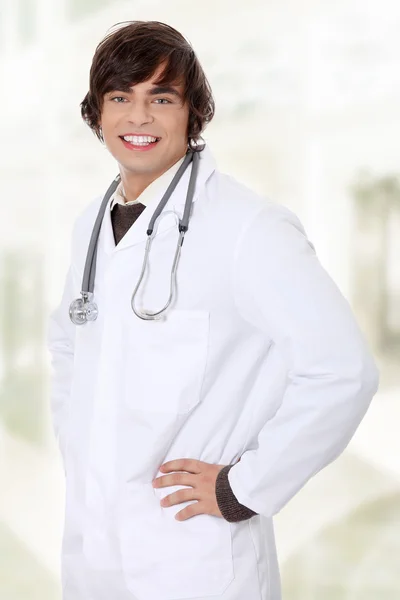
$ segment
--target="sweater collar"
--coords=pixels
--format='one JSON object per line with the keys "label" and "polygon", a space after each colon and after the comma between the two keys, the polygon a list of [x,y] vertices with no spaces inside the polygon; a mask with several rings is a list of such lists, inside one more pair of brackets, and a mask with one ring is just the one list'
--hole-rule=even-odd
{"label": "sweater collar", "polygon": [[185,157],[183,156],[166,171],[148,185],[138,197],[134,200],[126,203],[123,196],[124,193],[122,181],[121,180],[111,200],[110,206],[110,210],[112,210],[116,203],[127,206],[140,203],[146,206],[149,204],[150,200],[162,190],[166,190],[179,168],[183,162]]}

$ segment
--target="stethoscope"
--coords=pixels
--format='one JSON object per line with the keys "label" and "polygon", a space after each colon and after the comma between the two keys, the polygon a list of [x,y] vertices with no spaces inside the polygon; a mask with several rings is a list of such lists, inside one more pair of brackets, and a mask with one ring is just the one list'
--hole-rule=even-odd
{"label": "stethoscope", "polygon": [[[191,207],[193,199],[199,164],[199,152],[188,150],[184,160],[167,189],[150,220],[147,231],[147,239],[143,264],[139,279],[132,294],[131,301],[131,307],[136,316],[144,320],[158,320],[167,311],[176,295],[176,280],[177,268],[185,235],[188,229]],[[170,213],[174,214],[179,230],[179,237],[171,270],[169,298],[164,306],[159,310],[155,312],[148,311],[144,309],[140,310],[135,306],[135,300],[147,268],[149,255],[152,243],[155,236],[160,218]],[[98,242],[103,219],[109,200],[114,193],[120,181],[119,174],[110,185],[102,201],[92,232],[87,253],[83,275],[81,297],[71,303],[69,309],[69,315],[72,322],[76,325],[82,325],[90,321],[95,321],[98,316],[98,307],[93,298]],[[187,192],[183,216],[181,220],[174,211],[162,211],[191,161],[193,163]]]}

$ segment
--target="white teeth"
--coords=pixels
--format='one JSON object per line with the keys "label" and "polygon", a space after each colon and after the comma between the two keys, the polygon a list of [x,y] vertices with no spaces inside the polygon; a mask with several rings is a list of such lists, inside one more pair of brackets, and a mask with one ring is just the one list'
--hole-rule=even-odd
{"label": "white teeth", "polygon": [[157,138],[149,136],[124,136],[123,139],[128,142],[135,145],[148,145],[149,143],[156,142]]}

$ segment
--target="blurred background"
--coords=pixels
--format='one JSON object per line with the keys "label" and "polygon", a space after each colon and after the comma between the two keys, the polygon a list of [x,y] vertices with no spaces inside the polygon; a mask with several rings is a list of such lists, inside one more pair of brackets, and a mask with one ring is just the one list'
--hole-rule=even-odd
{"label": "blurred background", "polygon": [[181,0],[120,1],[116,0],[0,0],[0,189],[1,193],[0,282],[0,600],[60,600],[59,557],[63,517],[64,487],[63,472],[50,425],[48,377],[50,365],[45,343],[47,314],[58,304],[68,263],[70,234],[74,219],[87,203],[103,192],[118,171],[113,159],[80,119],[79,104],[87,92],[89,70],[94,50],[109,28],[119,22],[137,19],[164,21],[180,30],[192,43],[213,87],[217,115],[204,134],[221,168],[254,189],[298,213],[322,263],[348,299],[376,357],[381,373],[380,389],[358,431],[343,456],[313,479],[275,519],[285,600],[400,600],[400,243],[400,4],[395,0],[245,0],[203,0],[197,4]]}

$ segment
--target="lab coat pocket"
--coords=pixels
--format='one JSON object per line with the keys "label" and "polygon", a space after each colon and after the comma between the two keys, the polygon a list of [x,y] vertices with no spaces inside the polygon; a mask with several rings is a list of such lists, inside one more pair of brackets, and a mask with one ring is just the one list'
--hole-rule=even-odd
{"label": "lab coat pocket", "polygon": [[118,530],[119,534],[123,571],[127,587],[138,600],[174,600],[214,596],[219,596],[230,584],[234,578],[232,548],[231,524],[222,518],[210,515],[200,514],[183,521],[176,520],[175,515],[191,502],[186,502],[166,508],[160,506],[160,491],[152,488],[151,484],[128,484],[120,505]]}
{"label": "lab coat pocket", "polygon": [[133,316],[132,325],[127,333],[126,370],[126,383],[125,390],[126,404],[129,409],[146,413],[159,413],[179,415],[190,412],[200,401],[201,389],[206,366],[209,336],[209,312],[205,310],[173,310],[168,311],[165,318],[159,321],[143,321]]}

